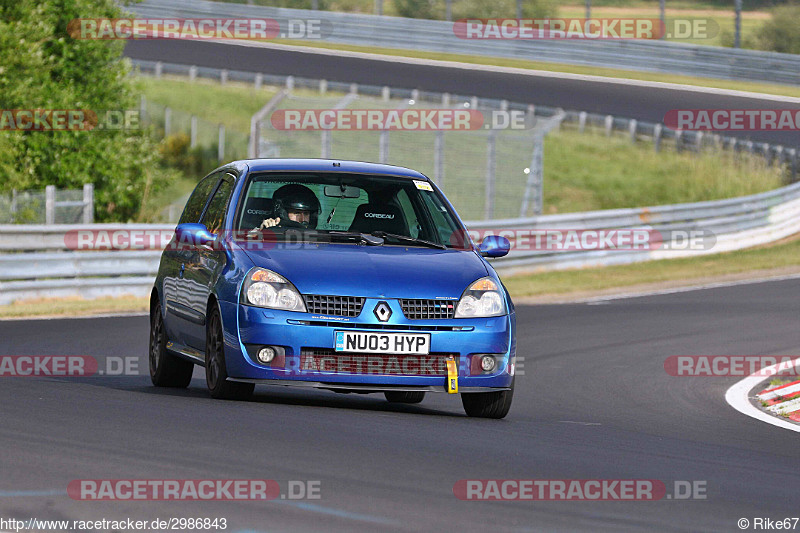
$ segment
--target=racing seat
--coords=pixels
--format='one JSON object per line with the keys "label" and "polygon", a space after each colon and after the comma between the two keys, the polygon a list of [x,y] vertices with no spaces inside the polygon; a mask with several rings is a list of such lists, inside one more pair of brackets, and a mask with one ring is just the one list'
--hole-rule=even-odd
{"label": "racing seat", "polygon": [[368,203],[358,206],[354,219],[349,229],[350,232],[357,232],[370,233],[376,231],[382,231],[406,236],[410,235],[405,223],[402,213],[398,207],[388,204],[378,204]]}
{"label": "racing seat", "polygon": [[276,217],[275,201],[269,198],[252,197],[247,200],[243,210],[242,222],[240,227],[244,230],[248,230],[259,227],[264,219]]}

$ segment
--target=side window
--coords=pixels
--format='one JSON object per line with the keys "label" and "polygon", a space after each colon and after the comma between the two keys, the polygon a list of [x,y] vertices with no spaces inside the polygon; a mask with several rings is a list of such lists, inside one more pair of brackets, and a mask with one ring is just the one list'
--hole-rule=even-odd
{"label": "side window", "polygon": [[455,221],[448,212],[446,207],[442,202],[433,192],[421,195],[431,215],[431,218],[435,226],[435,230],[438,235],[438,242],[445,243],[450,243],[457,226]]}
{"label": "side window", "polygon": [[208,198],[216,185],[219,178],[219,174],[214,174],[207,177],[199,183],[191,195],[180,218],[179,223],[194,223],[198,222],[205,206]]}
{"label": "side window", "polygon": [[410,236],[414,238],[419,238],[421,228],[415,210],[405,190],[401,189],[397,195],[397,199],[404,216],[410,232]]}
{"label": "side window", "polygon": [[201,222],[205,225],[211,233],[219,233],[222,228],[226,208],[233,189],[232,182],[227,179],[223,179],[210,202]]}

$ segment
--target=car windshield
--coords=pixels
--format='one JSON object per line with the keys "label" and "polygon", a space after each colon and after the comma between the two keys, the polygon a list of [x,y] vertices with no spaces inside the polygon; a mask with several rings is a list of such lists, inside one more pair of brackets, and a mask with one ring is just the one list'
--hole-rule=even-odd
{"label": "car windshield", "polygon": [[[236,229],[248,233],[251,238],[266,230],[271,239],[280,240],[290,233],[294,239],[300,233],[304,239],[347,240],[364,244],[380,244],[409,246],[452,247],[459,241],[453,237],[463,231],[444,199],[424,180],[350,173],[270,173],[251,174],[246,190]],[[381,238],[364,240],[363,235],[376,236]]]}

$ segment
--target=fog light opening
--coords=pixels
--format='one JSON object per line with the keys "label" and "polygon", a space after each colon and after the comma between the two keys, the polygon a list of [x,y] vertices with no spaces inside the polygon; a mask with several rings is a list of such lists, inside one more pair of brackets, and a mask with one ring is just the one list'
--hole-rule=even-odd
{"label": "fog light opening", "polygon": [[481,369],[485,372],[490,372],[494,370],[496,365],[496,361],[495,361],[494,357],[487,355],[481,357]]}
{"label": "fog light opening", "polygon": [[276,356],[276,352],[274,348],[270,347],[262,347],[258,352],[257,357],[259,362],[266,364],[270,363],[274,358]]}

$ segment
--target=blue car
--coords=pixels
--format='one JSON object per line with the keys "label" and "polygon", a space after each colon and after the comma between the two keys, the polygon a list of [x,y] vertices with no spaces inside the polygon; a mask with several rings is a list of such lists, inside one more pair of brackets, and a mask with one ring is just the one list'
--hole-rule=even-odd
{"label": "blue car", "polygon": [[449,202],[435,184],[420,172],[383,164],[317,159],[240,160],[219,168],[200,181],[188,200],[171,243],[164,250],[151,296],[149,362],[152,384],[164,387],[188,387],[195,364],[205,367],[207,386],[213,398],[249,399],[256,384],[305,386],[345,393],[383,393],[389,402],[419,403],[427,392],[458,394],[468,416],[503,418],[509,411],[513,395],[516,345],[514,307],[507,291],[486,258],[507,255],[510,245],[506,238],[489,236],[476,246]]}

